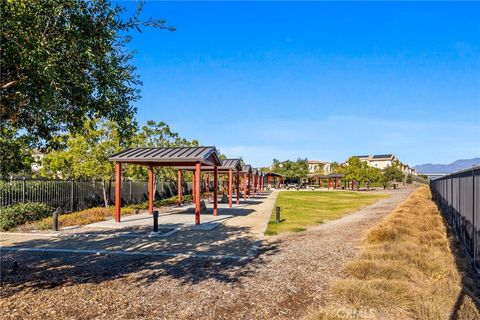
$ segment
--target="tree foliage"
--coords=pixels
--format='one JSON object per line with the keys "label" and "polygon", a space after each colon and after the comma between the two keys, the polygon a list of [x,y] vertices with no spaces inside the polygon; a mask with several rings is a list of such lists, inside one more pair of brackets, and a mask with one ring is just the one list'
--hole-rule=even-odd
{"label": "tree foliage", "polygon": [[[180,137],[178,133],[172,131],[170,127],[163,122],[149,121],[139,129],[134,123],[130,125],[136,128],[131,139],[126,140],[121,138],[119,126],[116,122],[108,120],[98,120],[94,119],[85,123],[82,134],[78,133],[73,133],[56,138],[67,142],[58,141],[59,146],[65,144],[63,149],[49,152],[43,159],[40,174],[45,177],[53,177],[69,179],[102,180],[104,202],[107,206],[109,202],[109,190],[111,181],[114,177],[115,171],[114,163],[108,160],[109,156],[120,151],[126,147],[163,147],[186,146],[198,146],[198,140],[189,141]],[[144,180],[148,178],[148,168],[144,166],[128,165],[123,167],[123,177]],[[171,179],[175,177],[175,170],[168,168],[154,168],[155,179]]]}
{"label": "tree foliage", "polygon": [[[143,126],[137,130],[132,139],[130,147],[170,147],[193,146],[198,146],[199,144],[197,140],[188,141],[187,139],[181,137],[178,133],[171,130],[170,126],[163,122],[157,122],[150,120]],[[135,179],[146,179],[148,176],[148,168],[144,166],[128,165],[126,168],[126,176]],[[166,180],[175,179],[177,173],[171,168],[156,167],[154,170],[155,179],[159,180],[162,179]]]}
{"label": "tree foliage", "polygon": [[367,162],[361,160],[357,157],[352,157],[348,159],[347,164],[343,171],[345,175],[345,179],[349,181],[355,181],[359,184],[364,184],[368,187],[373,183],[380,181],[382,177],[382,173],[380,169],[373,167],[369,166]]}
{"label": "tree foliage", "polygon": [[70,133],[67,137],[63,137],[66,141],[66,149],[55,151],[46,154],[42,161],[42,166],[40,174],[44,176],[57,177],[68,179],[97,180],[102,180],[103,195],[105,206],[108,206],[109,200],[109,195],[110,181],[113,177],[115,172],[114,163],[108,161],[109,155],[119,152],[122,148],[118,124],[112,121],[104,120],[92,120],[85,123],[83,134],[75,133]]}
{"label": "tree foliage", "polygon": [[384,188],[387,188],[390,183],[395,182],[399,182],[403,181],[404,177],[404,174],[400,168],[396,163],[393,163],[392,166],[388,166],[383,172],[382,179],[383,185],[384,183]]}
{"label": "tree foliage", "polygon": [[280,174],[284,176],[287,182],[299,182],[308,175],[308,164],[307,159],[300,159],[300,158],[295,161],[288,160],[281,162],[274,158],[272,166],[272,171]]}
{"label": "tree foliage", "polygon": [[28,136],[18,134],[18,132],[9,126],[2,126],[0,129],[0,154],[2,155],[0,159],[0,178],[8,177],[12,173],[24,173],[29,174],[31,170],[31,165],[33,161],[32,154],[32,143]]}
{"label": "tree foliage", "polygon": [[[21,143],[28,137],[30,144],[43,147],[47,145],[54,146],[55,136],[69,132],[76,132],[85,128],[84,122],[97,118],[106,118],[119,124],[118,133],[123,137],[132,132],[131,119],[136,110],[131,104],[139,98],[139,87],[141,83],[135,72],[135,66],[131,64],[132,52],[125,47],[130,38],[128,32],[149,26],[172,30],[161,20],[139,20],[142,4],[131,18],[124,18],[126,9],[107,0],[80,1],[76,0],[35,1],[21,0],[1,0],[1,54],[0,63],[1,73],[0,88],[1,92],[0,107],[2,134],[1,140],[5,140],[11,137]],[[2,159],[2,170],[11,173],[19,172],[23,166],[12,167],[11,163],[4,165]],[[25,155],[17,151],[12,157],[23,159]]]}

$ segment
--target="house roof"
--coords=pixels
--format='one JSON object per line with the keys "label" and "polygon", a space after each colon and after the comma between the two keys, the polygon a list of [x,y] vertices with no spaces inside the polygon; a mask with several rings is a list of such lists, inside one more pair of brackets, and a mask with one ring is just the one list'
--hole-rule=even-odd
{"label": "house roof", "polygon": [[359,158],[368,158],[371,156],[367,155],[357,155],[359,156],[354,156],[352,157]]}
{"label": "house roof", "polygon": [[114,161],[122,163],[130,163],[161,166],[190,165],[199,162],[203,165],[213,166],[222,164],[218,153],[215,147],[211,146],[206,147],[162,147],[158,148],[154,147],[148,148],[130,148],[122,151],[109,157],[109,161]]}
{"label": "house roof", "polygon": [[393,154],[383,154],[379,155],[374,155],[373,154],[372,159],[379,160],[390,160],[394,157]]}
{"label": "house roof", "polygon": [[257,168],[252,168],[252,174],[257,175],[259,171]]}
{"label": "house roof", "polygon": [[310,164],[324,164],[329,163],[329,161],[315,160],[308,160],[307,163]]}

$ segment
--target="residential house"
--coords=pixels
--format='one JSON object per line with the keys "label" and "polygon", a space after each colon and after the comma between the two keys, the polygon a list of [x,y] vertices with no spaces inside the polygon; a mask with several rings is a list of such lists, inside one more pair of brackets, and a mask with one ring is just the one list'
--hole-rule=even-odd
{"label": "residential house", "polygon": [[316,173],[320,170],[318,169],[323,169],[323,174],[330,174],[331,172],[331,163],[327,161],[313,160],[309,160],[307,161],[308,165],[308,172],[311,174]]}
{"label": "residential house", "polygon": [[400,162],[396,156],[392,154],[382,154],[378,155],[369,155],[353,156],[358,158],[363,161],[367,162],[370,166],[378,168],[382,170],[388,167],[393,165],[394,161],[399,161],[401,170],[405,175],[410,174],[417,175],[418,173],[411,167]]}

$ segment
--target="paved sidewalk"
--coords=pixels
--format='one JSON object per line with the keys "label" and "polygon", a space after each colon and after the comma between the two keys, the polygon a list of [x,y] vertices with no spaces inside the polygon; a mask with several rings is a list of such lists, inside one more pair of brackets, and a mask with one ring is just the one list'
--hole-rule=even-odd
{"label": "paved sidewalk", "polygon": [[201,224],[195,226],[193,208],[190,206],[161,213],[159,217],[159,233],[152,233],[152,216],[147,213],[123,217],[123,222],[119,224],[111,220],[96,223],[77,229],[45,234],[35,233],[0,233],[0,250],[43,252],[107,254],[144,255],[213,257],[218,258],[241,258],[251,256],[262,237],[278,192],[266,192],[230,208],[224,204],[220,204],[218,216],[213,216],[210,209],[201,214]]}

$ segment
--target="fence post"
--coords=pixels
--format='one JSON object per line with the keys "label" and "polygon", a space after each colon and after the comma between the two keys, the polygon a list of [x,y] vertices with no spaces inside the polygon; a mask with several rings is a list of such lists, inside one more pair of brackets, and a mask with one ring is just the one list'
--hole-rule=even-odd
{"label": "fence post", "polygon": [[25,185],[26,183],[25,178],[23,178],[22,183],[22,203],[25,203],[25,188],[26,190]]}
{"label": "fence post", "polygon": [[70,182],[70,212],[73,212],[74,210],[74,182],[72,179]]}
{"label": "fence post", "polygon": [[475,269],[477,268],[476,257],[476,239],[475,210],[475,200],[476,196],[475,191],[475,166],[472,166],[472,214],[473,234],[472,236],[473,240],[473,264]]}

